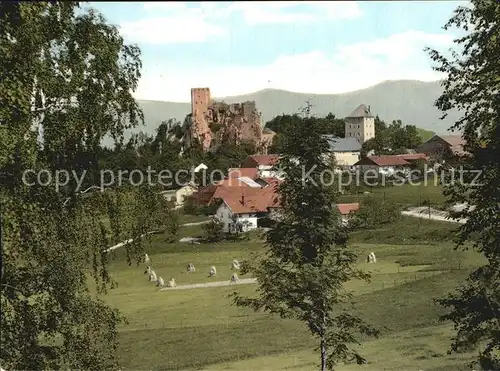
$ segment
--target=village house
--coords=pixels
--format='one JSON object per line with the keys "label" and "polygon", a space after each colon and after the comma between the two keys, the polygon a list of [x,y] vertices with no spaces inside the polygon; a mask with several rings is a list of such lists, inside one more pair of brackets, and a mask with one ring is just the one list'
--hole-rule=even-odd
{"label": "village house", "polygon": [[215,199],[221,198],[221,196],[226,194],[234,188],[252,188],[256,189],[269,188],[275,189],[280,182],[279,179],[272,177],[261,177],[258,168],[232,168],[228,170],[228,175],[224,179],[208,185],[202,188],[191,197],[195,205],[202,206],[208,206],[212,204]]}
{"label": "village house", "polygon": [[282,175],[277,173],[278,172],[272,169],[277,165],[279,159],[279,155],[275,154],[269,154],[267,155],[251,155],[246,158],[242,164],[242,168],[257,168],[259,172],[260,177],[268,178],[275,177],[279,177]]}
{"label": "village house", "polygon": [[348,203],[344,204],[338,204],[337,206],[341,215],[341,219],[343,224],[345,225],[349,223],[349,220],[352,215],[353,214],[358,211],[360,207],[360,203]]}
{"label": "village house", "polygon": [[271,188],[254,189],[248,188],[233,188],[219,196],[217,200],[220,204],[216,212],[216,217],[222,222],[224,232],[228,233],[232,233],[237,231],[244,232],[258,228],[258,219],[269,215],[270,208],[277,208],[279,203],[277,193]]}
{"label": "village house", "polygon": [[174,203],[174,208],[179,208],[183,206],[186,199],[192,195],[197,192],[197,187],[191,184],[188,184],[176,189],[167,190],[160,192],[163,197],[168,201]]}
{"label": "village house", "polygon": [[224,194],[230,191],[230,188],[235,187],[250,187],[247,183],[234,178],[232,179],[226,179],[222,181],[212,184],[207,185],[191,196],[191,198],[196,206],[208,206],[212,204],[214,199],[220,198]]}
{"label": "village house", "polygon": [[406,154],[404,155],[371,156],[363,158],[354,164],[357,170],[364,172],[371,170],[375,171],[376,174],[393,175],[396,171],[405,169],[409,170],[413,167],[416,161],[421,160],[427,161],[428,159],[427,154]]}
{"label": "village house", "polygon": [[334,156],[337,166],[342,167],[353,166],[361,157],[361,144],[359,140],[353,137],[349,138],[343,138],[335,137],[332,135],[324,135],[324,138],[327,139],[329,145],[330,155]]}
{"label": "village house", "polygon": [[462,156],[466,154],[463,147],[465,143],[464,139],[459,135],[435,135],[415,149],[417,153],[423,153],[427,155],[435,162],[441,163],[452,157],[454,155]]}
{"label": "village house", "polygon": [[[224,232],[229,233],[250,231],[259,227],[259,219],[266,218],[278,220],[281,214],[281,210],[279,196],[275,189],[270,189],[264,188],[259,190],[246,188],[241,189],[233,188],[233,189],[219,196],[217,200],[220,204],[216,212],[216,217],[222,222]],[[342,223],[347,225],[352,214],[359,210],[359,203],[350,203],[348,204],[338,204],[337,206],[341,216]]]}
{"label": "village house", "polygon": [[255,180],[260,177],[259,176],[259,171],[257,167],[250,167],[246,168],[232,168],[228,169],[228,173],[227,178],[231,179],[244,178],[248,178],[254,180]]}

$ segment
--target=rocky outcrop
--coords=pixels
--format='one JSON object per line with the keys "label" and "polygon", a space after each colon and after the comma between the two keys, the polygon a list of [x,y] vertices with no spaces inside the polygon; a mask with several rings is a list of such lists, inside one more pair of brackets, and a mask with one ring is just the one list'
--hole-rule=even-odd
{"label": "rocky outcrop", "polygon": [[196,141],[200,144],[205,151],[216,148],[223,143],[228,143],[239,144],[246,141],[251,142],[258,148],[259,152],[266,153],[267,149],[272,142],[273,132],[263,132],[261,122],[261,114],[257,109],[255,101],[249,101],[241,103],[227,104],[224,102],[211,101],[209,88],[192,89],[192,112],[186,119],[185,126],[184,146],[189,147]]}
{"label": "rocky outcrop", "polygon": [[252,142],[258,147],[262,139],[261,115],[256,108],[255,102],[246,102],[239,104],[238,103],[229,105],[223,102],[214,102],[209,108],[207,118],[208,124],[215,136],[214,146],[217,146],[224,142],[239,144],[244,141]]}

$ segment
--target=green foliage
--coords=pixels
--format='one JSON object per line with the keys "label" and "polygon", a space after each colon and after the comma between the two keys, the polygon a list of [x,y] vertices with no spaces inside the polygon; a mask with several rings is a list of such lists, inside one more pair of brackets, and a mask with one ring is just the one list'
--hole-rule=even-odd
{"label": "green foliage", "polygon": [[185,202],[182,209],[185,214],[190,215],[200,215],[199,209],[196,204],[192,197],[188,197]]}
{"label": "green foliage", "polygon": [[419,128],[417,128],[418,135],[419,135],[423,143],[430,139],[435,135],[435,133],[431,131]]}
{"label": "green foliage", "polygon": [[284,135],[280,133],[277,133],[273,138],[273,140],[271,146],[269,146],[268,151],[268,153],[278,154],[282,152],[282,144]]}
{"label": "green foliage", "polygon": [[[284,133],[303,119],[300,115],[296,114],[293,115],[283,114],[274,118],[266,123],[265,127],[270,129],[276,132],[272,145],[267,152],[271,153],[281,153],[282,151]],[[310,122],[314,121],[317,123],[318,129],[322,134],[328,134],[343,138],[345,135],[345,123],[343,119],[335,118],[337,117],[331,112],[324,117],[319,117],[309,118]]]}
{"label": "green foliage", "polygon": [[[319,340],[321,356],[321,370],[332,369],[337,362],[354,360],[360,363],[364,361],[358,353],[348,348],[348,344],[357,343],[354,333],[377,334],[376,330],[367,325],[359,318],[352,314],[351,296],[343,290],[344,284],[352,279],[369,279],[368,275],[354,268],[358,256],[347,248],[347,231],[343,226],[335,204],[337,195],[334,186],[325,184],[321,176],[328,170],[333,170],[323,160],[323,155],[328,149],[328,143],[322,136],[321,122],[309,117],[310,109],[306,117],[291,125],[285,132],[284,150],[280,165],[285,173],[286,181],[278,188],[283,209],[282,217],[266,235],[267,250],[263,258],[244,262],[243,273],[252,273],[258,280],[258,298],[248,298],[235,293],[234,299],[235,305],[250,307],[256,310],[262,309],[285,318],[295,318],[305,323],[313,335]],[[310,178],[303,178],[302,169],[311,170]]]}
{"label": "green foliage", "polygon": [[180,224],[179,217],[177,213],[171,213],[167,219],[165,227],[166,241],[171,242],[175,241],[181,226]]}
{"label": "green foliage", "polygon": [[[100,165],[109,160],[110,151],[98,147],[105,134],[111,135],[126,152],[131,167],[137,159],[123,145],[123,131],[142,122],[142,114],[131,93],[136,89],[141,67],[140,52],[136,46],[124,45],[116,27],[109,25],[96,11],[79,9],[78,2],[1,2],[0,7],[0,85],[0,171],[3,180],[0,185],[2,248],[1,304],[1,364],[7,369],[75,369],[98,370],[116,369],[117,325],[122,319],[119,313],[88,293],[87,274],[93,277],[100,293],[114,284],[108,269],[109,254],[104,250],[123,237],[135,240],[126,247],[128,264],[138,263],[143,255],[141,235],[159,227],[164,223],[168,208],[164,208],[156,189],[135,187],[111,188],[103,192],[77,194],[74,178],[60,193],[52,187],[23,185],[22,176],[25,170],[74,171],[79,177],[86,173],[84,185],[98,185]],[[147,138],[139,136],[133,140],[147,142]]]}
{"label": "green foliage", "polygon": [[269,217],[267,216],[265,216],[258,219],[258,227],[261,228],[273,228],[275,224],[275,221]]}
{"label": "green foliage", "polygon": [[201,215],[210,216],[215,214],[219,205],[216,203],[209,205],[198,205],[193,198],[188,198],[185,202],[183,206],[183,212],[188,215]]}
{"label": "green foliage", "polygon": [[222,225],[222,223],[218,218],[214,217],[210,220],[210,222],[205,224],[204,223],[202,227],[204,235],[204,240],[211,243],[216,242],[218,242],[224,239],[223,223]]}
{"label": "green foliage", "polygon": [[393,120],[392,124],[388,126],[386,135],[388,139],[388,143],[390,147],[393,151],[397,151],[401,149],[413,149],[419,146],[422,142],[422,140],[418,133],[417,128],[413,125],[405,125],[399,120]]}
{"label": "green foliage", "polygon": [[283,114],[277,116],[265,124],[265,128],[268,128],[273,131],[277,134],[284,132],[288,126],[293,125],[297,122],[301,120],[301,117],[297,114],[291,115],[287,114]]}
{"label": "green foliage", "polygon": [[388,155],[404,153],[403,149],[413,149],[419,146],[422,142],[422,138],[419,133],[419,130],[413,125],[404,125],[401,120],[393,120],[389,126],[377,116],[375,119],[375,137],[363,143],[362,150],[364,155],[373,149],[377,155]]}
{"label": "green foliage", "polygon": [[[343,119],[338,119],[331,111],[327,116],[321,117],[309,118],[309,120],[317,121],[318,129],[323,134],[330,134],[339,137],[345,137],[345,123]],[[296,114],[291,115],[287,114],[282,114],[265,123],[265,127],[270,129],[278,134],[283,133],[303,119],[300,115]]]}
{"label": "green foliage", "polygon": [[212,133],[216,134],[222,127],[223,126],[219,123],[213,122],[211,122],[209,126],[210,126],[210,129]]}
{"label": "green foliage", "polygon": [[227,143],[223,143],[216,151],[207,153],[203,162],[209,167],[208,172],[212,169],[216,169],[226,173],[229,168],[239,167],[248,156],[256,153],[256,146],[251,142],[245,142],[245,141],[237,145]]}
{"label": "green foliage", "polygon": [[453,340],[452,351],[457,351],[469,347],[480,347],[480,352],[477,360],[483,370],[500,369],[500,233],[499,207],[500,203],[500,165],[500,103],[498,97],[500,86],[500,59],[500,39],[498,32],[500,13],[500,3],[495,1],[485,1],[473,0],[471,6],[457,8],[454,14],[445,26],[445,30],[455,26],[464,31],[466,35],[454,41],[460,49],[448,59],[435,50],[429,50],[432,60],[436,62],[436,70],[448,74],[443,83],[444,91],[435,104],[443,113],[444,118],[450,109],[459,108],[463,114],[453,127],[461,131],[466,143],[464,149],[470,152],[470,156],[460,159],[466,170],[481,170],[480,181],[472,182],[476,172],[466,172],[463,182],[455,182],[445,190],[451,202],[465,202],[470,205],[475,205],[474,209],[468,208],[454,215],[469,219],[459,230],[459,241],[456,248],[463,248],[471,240],[473,248],[485,256],[487,261],[485,265],[471,273],[469,277],[457,291],[438,301],[451,310],[443,319],[453,321],[457,332]]}
{"label": "green foliage", "polygon": [[360,203],[360,208],[353,217],[353,225],[368,228],[372,228],[397,221],[401,216],[401,211],[398,204],[389,200],[384,200],[379,197],[374,197],[370,196],[362,199]]}
{"label": "green foliage", "polygon": [[453,243],[458,225],[458,224],[447,222],[441,222],[433,220],[404,216],[393,223],[388,224],[372,229],[358,228],[350,234],[350,243],[357,243],[380,244],[409,245],[440,245],[444,243]]}

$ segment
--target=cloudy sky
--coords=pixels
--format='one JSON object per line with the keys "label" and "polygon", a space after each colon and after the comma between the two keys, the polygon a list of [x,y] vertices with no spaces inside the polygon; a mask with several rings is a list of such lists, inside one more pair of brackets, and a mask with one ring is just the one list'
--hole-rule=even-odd
{"label": "cloudy sky", "polygon": [[456,34],[442,29],[456,7],[465,2],[451,1],[418,1],[331,2],[196,2],[91,3],[92,7],[99,9],[111,23],[118,25],[127,43],[137,43],[142,49],[143,72],[136,98],[141,99],[175,101],[190,101],[190,87],[210,87],[213,96],[219,97],[249,93],[268,88],[310,93],[341,93],[365,88],[386,80],[411,79],[425,81],[436,80],[442,77],[431,69],[431,62],[423,49],[426,45],[443,51],[450,47]]}

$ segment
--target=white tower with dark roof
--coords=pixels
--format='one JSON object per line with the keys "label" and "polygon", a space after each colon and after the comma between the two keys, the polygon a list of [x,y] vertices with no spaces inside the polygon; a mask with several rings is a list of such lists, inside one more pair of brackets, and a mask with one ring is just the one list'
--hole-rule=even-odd
{"label": "white tower with dark roof", "polygon": [[373,116],[370,111],[370,106],[366,107],[367,105],[361,104],[348,116],[345,119],[345,138],[356,138],[361,144],[375,137],[375,121]]}

